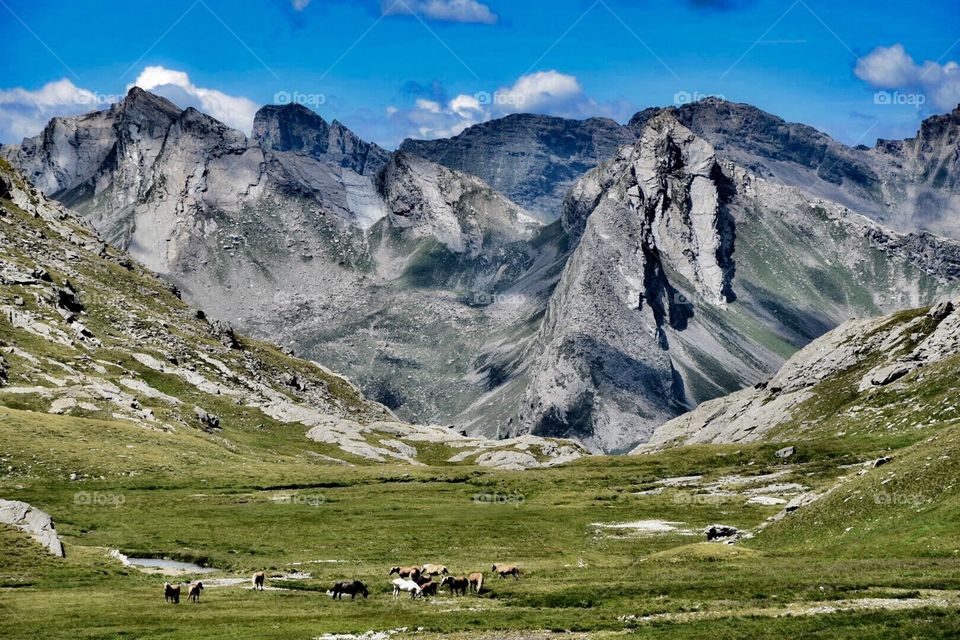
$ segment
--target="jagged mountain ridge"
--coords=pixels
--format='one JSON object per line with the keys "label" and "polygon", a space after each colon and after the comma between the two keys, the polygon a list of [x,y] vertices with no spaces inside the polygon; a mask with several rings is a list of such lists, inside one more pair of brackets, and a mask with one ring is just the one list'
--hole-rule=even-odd
{"label": "jagged mountain ridge", "polygon": [[[836,204],[760,178],[717,154],[711,145],[681,124],[673,112],[662,112],[647,122],[639,142],[584,178],[569,197],[563,223],[580,242],[567,264],[538,337],[539,354],[520,415],[519,430],[577,437],[596,449],[621,451],[632,440],[643,441],[658,424],[708,399],[762,380],[777,369],[779,358],[848,318],[872,307],[894,309],[956,291],[960,268],[960,244],[923,235],[901,236]],[[914,249],[933,241],[932,261]]]}
{"label": "jagged mountain ridge", "polygon": [[[542,228],[532,224],[526,212],[480,180],[405,152],[395,153],[374,177],[347,167],[323,120],[290,106],[261,109],[260,141],[252,141],[194,110],[183,111],[169,128],[142,199],[121,213],[134,221],[130,246],[214,315],[308,353],[349,374],[367,392],[408,419],[458,424],[475,433],[502,436],[532,431],[581,438],[596,450],[621,451],[645,439],[657,424],[699,403],[765,379],[794,351],[851,316],[928,302],[955,285],[955,247],[930,235],[897,235],[836,203],[747,170],[682,123],[678,109],[656,114],[677,123],[644,153],[634,131],[615,159],[578,181],[565,202],[563,220]],[[78,205],[96,224],[110,208],[102,197]],[[661,221],[652,227],[635,213],[641,210]],[[699,146],[700,169],[684,149]],[[0,152],[16,159],[19,151],[4,147]],[[655,243],[637,241],[657,230]],[[674,203],[675,192],[693,200]]]}
{"label": "jagged mountain ridge", "polygon": [[635,140],[635,133],[612,120],[597,117],[581,121],[533,114],[513,114],[500,119],[476,125],[449,139],[425,140],[406,139],[399,148],[403,151],[416,154],[448,167],[478,176],[493,187],[547,222],[555,221],[559,216],[566,193],[583,174],[614,155],[618,148]]}
{"label": "jagged mountain ridge", "polygon": [[[575,444],[531,438],[508,442],[467,437],[447,427],[404,424],[383,406],[371,401],[345,379],[318,365],[245,337],[182,302],[176,290],[122,252],[105,244],[85,221],[46,197],[0,160],[0,406],[19,423],[46,422],[50,415],[60,416],[55,424],[90,436],[109,456],[120,441],[130,450],[143,444],[139,434],[149,433],[161,448],[168,445],[177,463],[227,459],[242,464],[243,456],[267,457],[282,465],[285,458],[324,464],[366,464],[377,462],[420,464],[421,447],[435,457],[439,446],[451,461],[509,468],[532,468],[578,457],[582,452]],[[14,473],[27,473],[30,460],[14,451],[4,451]],[[96,473],[91,469],[74,471],[74,476]]]}

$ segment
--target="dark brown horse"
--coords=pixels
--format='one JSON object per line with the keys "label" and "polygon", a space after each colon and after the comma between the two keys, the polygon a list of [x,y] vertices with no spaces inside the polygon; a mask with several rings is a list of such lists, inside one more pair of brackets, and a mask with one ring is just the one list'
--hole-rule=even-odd
{"label": "dark brown horse", "polygon": [[368,597],[369,591],[362,581],[354,580],[352,581],[342,581],[335,584],[332,591],[334,599],[342,600],[342,596],[346,594],[351,596],[351,600],[355,599],[357,594],[362,594],[364,598]]}
{"label": "dark brown horse", "polygon": [[194,603],[198,603],[200,598],[201,593],[204,588],[202,581],[195,581],[190,583],[188,591],[188,599],[192,600]]}
{"label": "dark brown horse", "polygon": [[164,594],[165,602],[171,602],[179,605],[181,590],[181,585],[174,585],[170,583],[164,583]]}
{"label": "dark brown horse", "polygon": [[445,576],[441,581],[439,587],[449,584],[451,595],[465,595],[469,586],[469,581],[467,577],[461,576],[453,577],[455,576]]}

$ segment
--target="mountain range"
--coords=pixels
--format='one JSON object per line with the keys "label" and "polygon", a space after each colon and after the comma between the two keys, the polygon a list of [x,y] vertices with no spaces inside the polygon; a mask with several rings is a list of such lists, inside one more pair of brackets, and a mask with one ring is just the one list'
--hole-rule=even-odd
{"label": "mountain range", "polygon": [[850,318],[927,305],[960,290],[960,188],[957,177],[960,111],[927,119],[915,138],[850,148],[807,126],[789,123],[750,106],[711,99],[677,108],[643,110],[626,124],[516,115],[478,125],[448,140],[407,141],[393,154],[296,104],[261,108],[249,137],[203,114],[134,88],[123,102],[104,111],[51,121],[40,136],[0,148],[2,155],[44,194],[75,210],[103,239],[163,276],[211,317],[284,345],[347,375],[366,395],[407,421],[454,425],[473,434],[504,438],[526,433],[575,438],[594,451],[623,452],[650,441],[664,424],[701,404],[767,380],[797,351]]}

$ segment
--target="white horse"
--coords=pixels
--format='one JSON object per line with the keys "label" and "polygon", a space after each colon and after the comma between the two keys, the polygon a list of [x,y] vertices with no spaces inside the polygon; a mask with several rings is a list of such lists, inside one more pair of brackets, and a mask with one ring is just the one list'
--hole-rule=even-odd
{"label": "white horse", "polygon": [[402,578],[398,578],[391,581],[394,586],[393,593],[394,598],[398,597],[401,591],[410,592],[412,599],[421,594],[421,587],[416,582]]}

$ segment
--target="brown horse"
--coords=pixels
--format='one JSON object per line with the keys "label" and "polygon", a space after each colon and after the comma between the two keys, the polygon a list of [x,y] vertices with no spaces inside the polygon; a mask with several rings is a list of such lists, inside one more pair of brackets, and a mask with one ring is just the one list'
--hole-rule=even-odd
{"label": "brown horse", "polygon": [[195,603],[199,603],[200,595],[204,588],[202,581],[195,581],[190,583],[188,591],[188,598]]}
{"label": "brown horse", "polygon": [[501,579],[511,575],[518,580],[521,572],[518,566],[510,564],[494,564],[492,567],[492,572],[497,573]]}
{"label": "brown horse", "polygon": [[441,581],[439,587],[449,584],[451,595],[465,595],[469,586],[469,581],[467,577],[460,576],[456,577],[452,576],[445,576]]}
{"label": "brown horse", "polygon": [[438,594],[438,590],[439,584],[430,579],[420,585],[422,596],[435,596]]}
{"label": "brown horse", "polygon": [[471,590],[479,595],[482,589],[484,577],[482,573],[477,572],[475,573],[471,573],[468,577],[469,583]]}
{"label": "brown horse", "polygon": [[170,583],[164,583],[164,594],[165,602],[171,602],[179,605],[181,590],[181,585],[174,585]]}
{"label": "brown horse", "polygon": [[346,594],[351,596],[351,600],[355,599],[357,594],[362,594],[364,598],[368,598],[369,592],[363,582],[356,580],[350,581],[342,581],[335,584],[332,590],[333,598],[335,599],[342,600],[342,596]]}
{"label": "brown horse", "polygon": [[415,566],[405,567],[396,566],[392,567],[388,575],[398,574],[399,577],[409,579],[415,581],[420,577],[421,573],[420,568]]}
{"label": "brown horse", "polygon": [[260,571],[255,573],[252,578],[253,589],[262,591],[264,588],[265,576],[264,572]]}

